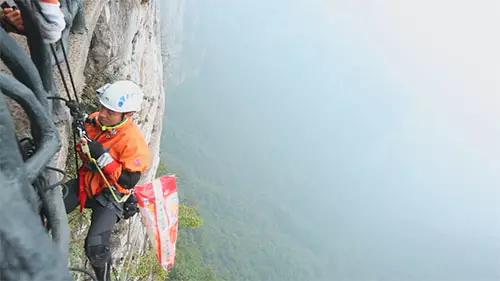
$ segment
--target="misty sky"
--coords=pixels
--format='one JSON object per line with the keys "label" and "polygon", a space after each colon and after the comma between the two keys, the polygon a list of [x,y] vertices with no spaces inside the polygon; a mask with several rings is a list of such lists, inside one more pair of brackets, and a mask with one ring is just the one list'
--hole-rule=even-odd
{"label": "misty sky", "polygon": [[179,151],[195,150],[199,158],[188,167],[198,174],[226,186],[239,186],[223,191],[269,206],[289,215],[292,226],[276,221],[277,226],[290,231],[289,236],[322,260],[316,278],[326,280],[498,280],[500,276],[500,79],[500,1],[464,1],[342,1],[258,1],[218,1],[207,3],[181,0],[184,20],[172,37],[179,41],[172,50],[173,69],[167,91],[167,130],[181,139],[178,144],[166,140],[167,147],[180,158],[187,154]]}

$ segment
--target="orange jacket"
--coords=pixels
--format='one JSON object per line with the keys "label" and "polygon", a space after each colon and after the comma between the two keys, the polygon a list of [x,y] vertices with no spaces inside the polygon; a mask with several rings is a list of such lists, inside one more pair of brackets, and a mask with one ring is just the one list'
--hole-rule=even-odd
{"label": "orange jacket", "polygon": [[[113,163],[102,169],[109,183],[114,186],[120,193],[127,194],[131,192],[118,184],[118,180],[123,170],[134,172],[144,172],[149,168],[151,160],[150,152],[144,136],[138,126],[130,119],[116,129],[103,131],[98,121],[98,111],[88,117],[96,122],[87,122],[85,126],[89,137],[93,140],[101,143],[114,160]],[[84,164],[79,171],[80,194],[85,193],[87,197],[92,197],[100,193],[103,189],[107,187],[103,178],[98,172],[94,172],[88,169]],[[82,203],[85,204],[84,198],[80,198]],[[112,168],[107,167],[112,165]]]}

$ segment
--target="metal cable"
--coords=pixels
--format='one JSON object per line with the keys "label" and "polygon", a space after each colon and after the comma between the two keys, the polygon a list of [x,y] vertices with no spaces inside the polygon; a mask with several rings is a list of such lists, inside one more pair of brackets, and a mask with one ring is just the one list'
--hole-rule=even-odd
{"label": "metal cable", "polygon": [[62,40],[60,40],[61,47],[63,52],[63,54],[68,71],[68,72],[70,79],[71,84],[74,92],[75,99],[79,104],[79,99],[77,93],[70,66],[66,53],[64,45]]}
{"label": "metal cable", "polygon": [[46,187],[45,190],[53,189],[54,188],[60,185],[62,186],[64,184],[66,177],[66,172],[60,169],[53,167],[49,166],[46,166],[46,169],[54,171],[59,173],[63,175],[62,179],[59,181]]}
{"label": "metal cable", "polygon": [[[68,99],[68,101],[72,101],[72,100],[68,86],[64,75],[56,54],[53,44],[50,44],[50,48],[60,74],[61,79],[63,83]],[[74,150],[75,166],[75,170],[77,174],[78,172],[78,156],[76,148],[77,143],[76,142],[76,132],[73,131],[73,144]],[[69,65],[67,59],[66,53],[64,49],[63,47],[63,49],[64,57],[66,62],[69,73],[73,87],[76,101],[79,102],[78,99],[78,95],[77,95]],[[62,40],[60,40],[61,46],[63,46]],[[58,98],[61,99],[63,98]]]}
{"label": "metal cable", "polygon": [[55,61],[64,87],[68,97],[69,102],[70,101],[72,100],[68,87],[65,77],[60,64],[57,58],[56,52],[54,48],[53,44],[50,44],[50,48],[54,59]]}

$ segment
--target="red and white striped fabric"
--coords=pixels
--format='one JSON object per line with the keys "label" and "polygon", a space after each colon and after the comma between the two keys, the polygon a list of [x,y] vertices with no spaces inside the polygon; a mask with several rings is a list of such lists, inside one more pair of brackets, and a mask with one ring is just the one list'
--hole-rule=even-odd
{"label": "red and white striped fabric", "polygon": [[170,270],[174,266],[175,260],[175,252],[178,228],[178,224],[179,202],[176,183],[176,178],[173,174],[168,176],[163,176],[155,180],[151,183],[135,186],[135,195],[137,198],[142,221],[146,229],[147,234],[153,247],[156,251],[159,262],[165,270]]}

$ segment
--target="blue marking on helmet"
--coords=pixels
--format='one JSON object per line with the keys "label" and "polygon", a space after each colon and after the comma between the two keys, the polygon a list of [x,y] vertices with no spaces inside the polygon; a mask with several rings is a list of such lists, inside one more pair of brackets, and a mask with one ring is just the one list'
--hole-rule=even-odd
{"label": "blue marking on helmet", "polygon": [[119,107],[121,108],[126,100],[126,97],[125,96],[121,96],[119,99],[118,103],[118,107]]}

